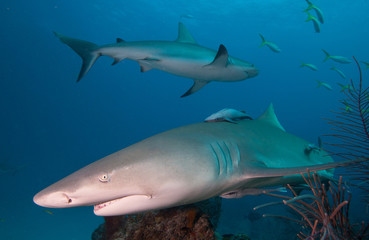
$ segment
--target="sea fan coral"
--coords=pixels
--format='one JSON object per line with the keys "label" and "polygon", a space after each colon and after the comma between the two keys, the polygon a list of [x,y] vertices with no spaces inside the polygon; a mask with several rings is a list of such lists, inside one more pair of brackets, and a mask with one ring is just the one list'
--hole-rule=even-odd
{"label": "sea fan coral", "polygon": [[[357,60],[353,57],[357,65],[360,74],[358,83],[356,83],[351,79],[350,84],[343,88],[343,93],[345,94],[345,98],[341,102],[340,111],[334,112],[336,115],[335,119],[327,119],[329,124],[333,125],[332,129],[336,133],[327,135],[326,136],[335,138],[333,139],[339,141],[335,143],[324,143],[335,147],[335,150],[330,151],[333,155],[337,155],[350,160],[363,159],[369,160],[369,87],[365,87],[363,81],[361,68]],[[369,161],[360,161],[362,162],[348,166],[349,174],[355,177],[351,179],[361,181],[357,186],[366,192],[365,200],[369,203]]]}
{"label": "sea fan coral", "polygon": [[[301,174],[312,193],[301,195],[297,195],[291,186],[287,185],[293,194],[293,197],[268,193],[264,194],[284,199],[283,203],[294,211],[302,219],[294,219],[286,216],[266,215],[262,215],[265,217],[279,217],[294,221],[302,225],[303,227],[301,231],[296,235],[301,239],[306,239],[310,240],[319,238],[323,240],[326,239],[357,239],[357,240],[369,237],[369,225],[367,225],[362,222],[361,226],[353,225],[350,223],[349,214],[349,208],[351,199],[351,195],[344,185],[341,176],[336,186],[330,180],[328,183],[329,187],[327,191],[325,184],[321,182],[319,176],[315,173],[311,175],[308,171],[307,177]],[[273,202],[255,207],[254,210],[264,207],[277,204],[281,204],[281,202]]]}
{"label": "sea fan coral", "polygon": [[334,154],[350,159],[355,159],[364,157],[368,158],[369,154],[369,87],[364,87],[363,85],[361,68],[354,56],[354,59],[358,67],[359,73],[360,75],[358,84],[355,84],[351,78],[350,85],[343,90],[345,98],[341,101],[342,105],[339,112],[334,112],[336,115],[336,119],[328,119],[329,124],[333,125],[332,131],[333,129],[336,133],[325,136],[334,137],[340,139],[340,143],[327,143],[330,145],[338,147],[347,150],[346,152],[340,152]]}

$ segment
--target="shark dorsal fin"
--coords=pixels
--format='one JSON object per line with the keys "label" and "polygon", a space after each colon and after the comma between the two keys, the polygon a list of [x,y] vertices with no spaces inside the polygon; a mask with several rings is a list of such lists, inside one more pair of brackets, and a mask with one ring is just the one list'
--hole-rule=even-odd
{"label": "shark dorsal fin", "polygon": [[280,123],[275,113],[274,109],[273,104],[270,104],[266,111],[257,119],[260,120],[268,122],[284,131],[286,131]]}
{"label": "shark dorsal fin", "polygon": [[222,44],[220,44],[218,51],[212,63],[211,63],[205,66],[213,66],[222,67],[226,67],[228,63],[228,52],[224,45]]}
{"label": "shark dorsal fin", "polygon": [[188,43],[197,44],[197,43],[191,34],[188,30],[184,25],[183,23],[179,22],[178,35],[177,39],[175,40],[178,42],[184,43]]}
{"label": "shark dorsal fin", "polygon": [[126,42],[121,38],[117,38],[116,41],[117,43],[124,42]]}

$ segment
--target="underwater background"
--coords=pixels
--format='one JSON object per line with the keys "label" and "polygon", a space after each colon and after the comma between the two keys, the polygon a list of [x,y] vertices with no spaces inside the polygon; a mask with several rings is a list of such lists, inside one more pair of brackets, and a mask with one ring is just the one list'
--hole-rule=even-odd
{"label": "underwater background", "polygon": [[[355,64],[340,64],[329,60],[323,63],[325,56],[321,48],[332,54],[369,62],[369,0],[317,0],[312,2],[324,12],[325,23],[321,25],[321,32],[316,34],[312,21],[305,22],[307,15],[304,11],[308,6],[305,0],[236,0],[230,1],[166,0],[160,1],[138,0],[89,0],[75,1],[67,0],[49,1],[2,0],[0,4],[0,37],[1,55],[0,102],[1,113],[0,124],[0,239],[89,239],[94,230],[104,219],[94,215],[91,206],[67,209],[53,209],[49,212],[33,203],[32,198],[40,190],[84,166],[105,156],[150,136],[180,126],[202,121],[211,114],[226,107],[244,110],[253,117],[259,116],[273,102],[279,121],[288,132],[315,143],[320,135],[332,133],[331,127],[324,118],[335,117],[330,111],[338,109],[343,95],[337,83],[349,84],[349,79],[357,80],[359,75]],[[76,84],[81,62],[81,58],[55,37],[53,31],[99,44],[113,43],[118,36],[127,41],[152,40],[176,40],[179,21],[183,22],[200,45],[215,49],[221,44],[225,45],[230,55],[252,63],[261,71],[257,77],[234,83],[213,82],[189,97],[179,98],[192,84],[192,80],[176,76],[156,70],[140,73],[139,65],[135,62],[127,60],[111,67],[112,59],[105,57],[99,59],[90,71],[80,82]],[[268,199],[264,196],[251,196],[234,200],[223,200],[222,213],[218,231],[222,233],[246,233],[253,239],[269,239],[273,236],[293,231],[293,227],[249,215],[253,207]],[[352,222],[368,220],[368,213],[362,210],[367,206],[360,200],[361,192],[353,189]],[[261,41],[259,33],[279,46],[282,51],[276,54],[265,46],[260,48]],[[314,64],[318,67],[318,72],[301,66],[301,61]],[[343,79],[337,72],[330,70],[334,66],[346,73],[347,79]],[[316,80],[322,81],[332,86],[332,91],[319,86]],[[369,70],[362,65],[364,84],[369,76]]]}

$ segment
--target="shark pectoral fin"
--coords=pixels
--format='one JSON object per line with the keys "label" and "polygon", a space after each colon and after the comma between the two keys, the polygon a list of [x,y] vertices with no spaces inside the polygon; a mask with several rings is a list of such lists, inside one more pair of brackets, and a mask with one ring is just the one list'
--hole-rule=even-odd
{"label": "shark pectoral fin", "polygon": [[249,194],[247,194],[247,189],[245,190],[237,190],[224,193],[220,195],[220,197],[228,199],[238,199],[243,197]]}
{"label": "shark pectoral fin", "polygon": [[54,31],[54,35],[57,37],[64,43],[74,50],[82,59],[83,63],[78,77],[77,82],[81,80],[83,76],[85,76],[100,55],[101,54],[97,51],[99,47],[95,44],[87,41],[76,39],[68,37]]}
{"label": "shark pectoral fin", "polygon": [[179,22],[178,35],[178,36],[176,40],[178,42],[184,43],[188,43],[197,44],[197,43],[191,34],[188,30],[183,23]]}
{"label": "shark pectoral fin", "polygon": [[124,59],[122,58],[114,58],[114,63],[113,61],[112,65],[115,65]]}
{"label": "shark pectoral fin", "polygon": [[250,188],[246,188],[238,190],[227,192],[220,195],[220,197],[229,199],[236,198],[241,198],[247,195],[254,195],[254,196],[263,194],[267,192],[277,191],[280,192],[287,192],[286,188],[284,187],[279,187],[281,188],[269,189]]}
{"label": "shark pectoral fin", "polygon": [[331,163],[311,165],[295,167],[281,168],[276,168],[256,167],[250,166],[247,171],[247,172],[244,173],[245,178],[256,178],[275,177],[279,177],[300,174],[309,172],[319,171],[340,167],[348,166],[354,164],[365,161],[365,160],[360,159],[360,160],[355,161],[347,160],[349,161],[331,162]]}
{"label": "shark pectoral fin", "polygon": [[224,121],[235,124],[237,124],[237,122],[230,118],[226,117],[225,119],[224,117]]}
{"label": "shark pectoral fin", "polygon": [[141,72],[145,72],[151,70],[152,68],[153,67],[147,64],[141,63],[140,64],[140,70]]}
{"label": "shark pectoral fin", "polygon": [[180,97],[185,97],[190,95],[196,92],[204,86],[210,82],[211,81],[202,80],[198,80],[194,79],[194,83],[192,87],[185,93]]}
{"label": "shark pectoral fin", "polygon": [[138,60],[139,66],[140,64],[141,72],[145,72],[151,70],[153,68],[152,63],[155,62],[160,61],[159,59],[151,58],[146,58]]}
{"label": "shark pectoral fin", "polygon": [[228,63],[228,52],[224,45],[222,44],[221,44],[218,49],[218,51],[212,63],[209,64],[204,66],[205,67],[209,66],[220,67],[226,67]]}

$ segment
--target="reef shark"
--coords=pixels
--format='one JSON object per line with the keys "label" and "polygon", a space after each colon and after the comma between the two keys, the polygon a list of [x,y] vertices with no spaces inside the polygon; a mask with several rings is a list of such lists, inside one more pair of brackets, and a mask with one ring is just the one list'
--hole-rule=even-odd
{"label": "reef shark", "polygon": [[252,64],[236,58],[229,56],[227,50],[224,45],[220,45],[217,51],[198,45],[191,34],[183,24],[179,22],[178,38],[174,41],[140,41],[128,42],[118,37],[116,43],[99,46],[93,43],[68,37],[56,32],[55,34],[61,41],[70,47],[81,57],[83,61],[79,76],[77,81],[81,80],[100,56],[108,56],[114,58],[113,66],[124,59],[129,59],[138,62],[141,67],[141,72],[145,72],[151,69],[158,69],[176,75],[193,79],[195,84],[181,97],[187,96],[197,91],[211,81],[230,82],[239,81],[256,76],[259,72]]}
{"label": "reef shark", "polygon": [[188,204],[219,196],[226,198],[237,198],[263,192],[274,186],[304,183],[300,174],[306,172],[308,167],[311,171],[317,171],[322,179],[330,179],[333,175],[333,168],[345,164],[334,161],[324,150],[306,151],[312,146],[309,142],[286,132],[279,122],[271,105],[260,117],[254,120],[247,119],[239,121],[235,124],[224,122],[203,122],[177,128],[155,135],[101,159],[85,167],[50,186],[35,195],[33,199],[35,203],[41,206],[52,208],[62,208],[94,205],[94,214],[102,216],[121,215]]}

